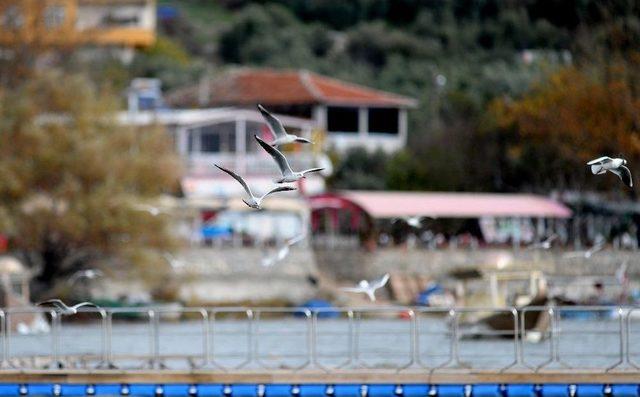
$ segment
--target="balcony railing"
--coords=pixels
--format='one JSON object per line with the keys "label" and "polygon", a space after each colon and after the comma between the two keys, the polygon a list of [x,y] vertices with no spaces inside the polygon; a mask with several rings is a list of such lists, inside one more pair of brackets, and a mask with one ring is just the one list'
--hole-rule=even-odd
{"label": "balcony railing", "polygon": [[[0,312],[2,342],[0,353],[2,368],[23,370],[76,368],[88,370],[98,368],[119,370],[135,368],[180,369],[199,368],[214,371],[255,370],[318,370],[330,373],[353,370],[372,369],[392,371],[484,370],[502,372],[511,369],[532,373],[556,369],[586,370],[602,373],[626,369],[636,371],[640,368],[640,335],[638,331],[639,309],[628,307],[574,307],[478,308],[372,307],[367,308],[297,309],[275,308],[125,308],[103,309],[84,308],[74,315],[63,315],[56,311],[41,308],[9,309]],[[26,335],[18,325],[30,315],[46,316],[52,325],[48,331]],[[488,327],[499,322],[501,327]],[[537,325],[532,327],[533,316]]]}
{"label": "balcony railing", "polygon": [[[243,175],[262,176],[272,176],[278,174],[278,166],[272,158],[263,154],[250,154],[242,155],[219,153],[221,154],[192,154],[186,159],[187,169],[190,175],[205,176],[218,174],[214,164],[233,170],[238,173]],[[316,166],[313,157],[310,153],[287,153],[286,157],[293,170],[299,170],[311,168]]]}

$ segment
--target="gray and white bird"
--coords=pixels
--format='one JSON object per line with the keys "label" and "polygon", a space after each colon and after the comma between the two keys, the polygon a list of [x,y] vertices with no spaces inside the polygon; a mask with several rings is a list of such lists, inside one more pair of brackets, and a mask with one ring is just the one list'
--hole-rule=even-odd
{"label": "gray and white bird", "polygon": [[178,259],[173,255],[170,253],[165,251],[162,255],[165,260],[171,266],[172,270],[179,270],[185,268],[186,264],[183,260]]}
{"label": "gray and white bird", "polygon": [[595,244],[591,247],[591,248],[585,251],[575,251],[563,254],[565,258],[580,258],[589,259],[595,254],[604,249],[604,242],[599,242]]}
{"label": "gray and white bird", "polygon": [[313,168],[297,172],[292,170],[284,154],[277,149],[271,146],[256,135],[254,137],[260,145],[276,162],[282,174],[282,178],[276,180],[276,183],[282,183],[295,182],[300,179],[306,177],[306,174],[323,170],[323,168]]}
{"label": "gray and white bird", "polygon": [[262,258],[261,263],[263,267],[271,267],[285,259],[288,255],[290,251],[290,247],[303,240],[307,236],[304,234],[300,235],[290,239],[285,242],[282,246],[278,248],[274,255],[268,255]]}
{"label": "gray and white bird", "polygon": [[342,288],[343,291],[357,293],[363,293],[367,295],[372,302],[376,301],[375,294],[376,290],[380,289],[386,285],[390,277],[390,276],[387,272],[383,277],[377,280],[370,282],[366,280],[362,280],[359,282],[357,287],[350,287]]}
{"label": "gray and white bird", "polygon": [[67,305],[59,299],[51,299],[40,302],[36,303],[36,306],[53,306],[57,312],[63,315],[72,315],[77,313],[79,308],[89,306],[98,308],[98,306],[91,302],[82,302],[72,306]]}
{"label": "gray and white bird", "polygon": [[591,167],[591,170],[594,175],[599,174],[603,174],[608,171],[618,176],[622,180],[624,184],[631,188],[633,184],[632,176],[630,170],[626,166],[627,160],[620,158],[611,158],[607,156],[604,156],[590,161],[586,164]]}
{"label": "gray and white bird", "polygon": [[261,204],[264,199],[269,195],[273,193],[287,191],[292,191],[297,189],[295,187],[287,186],[279,186],[272,189],[263,195],[258,197],[254,195],[249,187],[242,177],[241,177],[232,171],[220,166],[214,165],[219,169],[226,173],[238,181],[243,187],[245,191],[249,196],[248,200],[242,199],[245,204],[251,208],[258,209],[262,209]]}
{"label": "gray and white bird", "polygon": [[415,229],[420,229],[425,219],[435,219],[434,217],[430,216],[409,216],[405,217],[395,218],[393,221],[394,223],[399,222],[403,222],[407,224],[409,226]]}
{"label": "gray and white bird", "polygon": [[558,237],[556,233],[552,234],[544,240],[530,245],[528,248],[531,249],[536,249],[549,250],[552,246],[555,241]]}
{"label": "gray and white bird", "polygon": [[104,276],[104,274],[101,270],[95,269],[88,269],[82,270],[76,272],[71,275],[67,281],[68,284],[73,285],[78,281],[83,278],[90,279],[90,280],[98,278]]}
{"label": "gray and white bird", "polygon": [[136,210],[146,212],[155,217],[159,215],[164,212],[163,210],[157,207],[147,204],[136,204],[132,207]]}
{"label": "gray and white bird", "polygon": [[616,281],[621,285],[625,285],[629,282],[628,269],[628,260],[626,260],[622,262],[620,266],[616,269],[615,274]]}
{"label": "gray and white bird", "polygon": [[312,144],[312,142],[308,139],[291,134],[288,134],[280,120],[267,111],[262,105],[258,104],[257,106],[260,112],[267,123],[271,132],[273,133],[274,139],[271,145],[275,147],[279,147],[280,145],[289,144],[295,142],[308,143]]}

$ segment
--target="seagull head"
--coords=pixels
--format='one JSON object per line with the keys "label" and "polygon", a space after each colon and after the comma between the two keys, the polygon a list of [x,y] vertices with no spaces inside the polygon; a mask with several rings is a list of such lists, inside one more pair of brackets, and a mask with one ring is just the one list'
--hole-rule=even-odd
{"label": "seagull head", "polygon": [[248,207],[256,209],[261,209],[261,208],[257,203],[253,202],[245,201],[247,200],[243,199],[242,200]]}

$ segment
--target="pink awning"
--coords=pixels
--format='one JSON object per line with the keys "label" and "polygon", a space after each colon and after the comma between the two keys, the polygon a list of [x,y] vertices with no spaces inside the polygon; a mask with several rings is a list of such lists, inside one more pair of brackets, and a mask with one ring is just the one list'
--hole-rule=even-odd
{"label": "pink awning", "polygon": [[497,217],[569,218],[572,214],[571,210],[561,203],[545,197],[529,194],[448,193],[430,192],[349,191],[348,191],[341,191],[334,194],[354,203],[366,211],[374,218],[390,218],[406,216],[431,216],[441,218],[478,218],[486,216]]}

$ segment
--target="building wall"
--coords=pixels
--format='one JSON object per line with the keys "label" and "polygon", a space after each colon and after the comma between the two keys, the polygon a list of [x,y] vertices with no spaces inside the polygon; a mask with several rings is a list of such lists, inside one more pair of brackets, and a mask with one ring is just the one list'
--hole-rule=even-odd
{"label": "building wall", "polygon": [[154,44],[156,23],[155,0],[0,0],[0,45],[32,43],[57,46],[74,45],[106,45],[130,47],[146,47]]}

